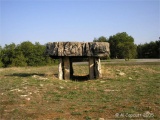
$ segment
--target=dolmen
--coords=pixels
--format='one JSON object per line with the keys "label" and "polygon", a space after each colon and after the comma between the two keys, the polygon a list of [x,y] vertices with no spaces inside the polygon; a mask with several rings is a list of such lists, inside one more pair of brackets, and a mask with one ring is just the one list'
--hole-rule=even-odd
{"label": "dolmen", "polygon": [[102,77],[101,64],[100,59],[109,56],[110,52],[109,47],[109,43],[107,42],[51,42],[53,43],[49,42],[51,43],[47,43],[46,48],[46,54],[48,54],[51,58],[55,59],[59,59],[58,72],[58,78],[61,80],[72,79],[73,75],[73,67],[72,62],[73,64],[73,59],[82,59],[87,58],[89,63],[88,65],[89,71],[89,79],[101,78]]}

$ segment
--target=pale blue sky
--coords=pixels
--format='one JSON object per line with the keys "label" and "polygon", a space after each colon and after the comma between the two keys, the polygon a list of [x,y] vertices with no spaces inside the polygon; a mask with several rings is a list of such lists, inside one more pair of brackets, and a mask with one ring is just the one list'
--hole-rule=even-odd
{"label": "pale blue sky", "polygon": [[160,0],[0,0],[0,9],[1,7],[0,16],[0,45],[3,46],[6,44],[14,43],[18,44],[24,41],[39,42],[42,44],[49,42],[62,41],[79,41],[83,42],[92,41],[96,37],[104,36],[108,38],[113,35],[119,32],[126,32],[134,38],[136,44],[138,44],[157,40],[160,36]]}

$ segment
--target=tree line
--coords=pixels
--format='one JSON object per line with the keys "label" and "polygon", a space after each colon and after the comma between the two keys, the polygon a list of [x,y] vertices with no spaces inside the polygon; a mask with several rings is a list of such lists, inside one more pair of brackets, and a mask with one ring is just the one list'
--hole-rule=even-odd
{"label": "tree line", "polygon": [[45,54],[45,45],[41,45],[41,44],[37,42],[34,44],[29,41],[25,41],[18,45],[17,45],[14,43],[8,45],[4,45],[6,46],[2,48],[0,45],[0,67],[5,67],[22,66],[35,66],[50,65],[54,63],[54,62],[50,57]]}
{"label": "tree line", "polygon": [[[37,42],[33,44],[33,43],[29,41],[25,41],[20,44],[16,45],[15,43],[10,44],[3,47],[0,46],[0,67],[4,67],[23,66],[37,66],[48,65],[52,65],[56,62],[47,55],[45,53],[46,46],[41,44]],[[102,36],[98,38],[94,38],[93,42],[109,42],[110,44],[110,58],[113,59],[123,59],[128,60],[132,58],[160,58],[160,41],[158,40],[157,39],[154,43],[153,41],[149,43],[141,44],[138,45],[134,44],[134,39],[133,37],[128,35],[126,32],[121,32],[123,33],[118,33],[109,37],[108,40],[106,37]]]}
{"label": "tree line", "polygon": [[149,43],[141,44],[137,46],[137,57],[140,58],[160,58],[160,39],[158,42],[158,40],[154,42],[152,41]]}
{"label": "tree line", "polygon": [[106,37],[102,36],[98,38],[94,38],[93,42],[109,42],[110,44],[110,58],[113,59],[123,59],[128,60],[132,58],[138,58],[136,59],[143,58],[160,58],[160,40],[152,41],[150,43],[140,44],[138,45],[134,44],[134,39],[133,37],[128,35],[126,32],[121,32],[123,33],[118,33],[112,36],[111,36],[107,39]]}

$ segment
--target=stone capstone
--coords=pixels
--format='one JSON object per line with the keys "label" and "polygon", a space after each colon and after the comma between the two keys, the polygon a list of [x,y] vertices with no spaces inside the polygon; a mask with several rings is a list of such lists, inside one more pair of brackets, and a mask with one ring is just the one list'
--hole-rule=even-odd
{"label": "stone capstone", "polygon": [[54,42],[50,43],[47,43],[46,48],[46,54],[47,54],[52,57],[56,57],[71,56],[81,56],[88,57],[86,56],[91,57],[89,56],[98,57],[102,57],[109,56],[110,52],[109,47],[109,43],[105,42]]}

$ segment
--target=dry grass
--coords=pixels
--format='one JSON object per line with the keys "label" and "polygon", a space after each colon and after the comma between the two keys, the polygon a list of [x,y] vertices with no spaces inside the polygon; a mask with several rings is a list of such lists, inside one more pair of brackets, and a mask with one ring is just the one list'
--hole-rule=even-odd
{"label": "dry grass", "polygon": [[[8,120],[9,119],[35,119],[39,120],[46,119],[64,120],[73,119],[77,120],[82,119],[88,120],[93,119],[97,120],[101,118],[108,119],[106,118],[119,119],[119,118],[126,119],[132,118],[143,119],[156,119],[160,118],[160,94],[159,96],[160,90],[160,64],[138,64],[134,65],[122,64],[103,64],[102,69],[103,78],[96,80],[77,81],[65,80],[58,80],[57,76],[58,72],[58,66],[33,67],[19,68],[1,68],[0,71],[0,114],[0,119]],[[74,65],[75,75],[84,75],[88,74],[88,69],[87,65]],[[122,75],[119,73],[125,73]]]}

